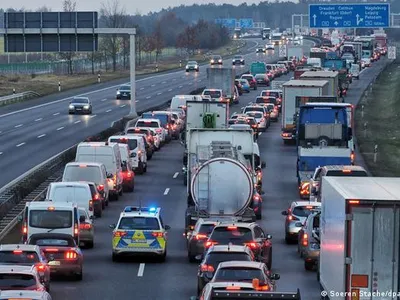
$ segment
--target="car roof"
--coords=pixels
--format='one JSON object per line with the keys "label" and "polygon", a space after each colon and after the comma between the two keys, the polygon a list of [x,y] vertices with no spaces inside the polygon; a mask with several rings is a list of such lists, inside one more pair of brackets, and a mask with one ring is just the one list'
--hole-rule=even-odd
{"label": "car roof", "polygon": [[97,166],[99,167],[104,164],[96,162],[71,162],[66,165],[67,166],[78,166],[82,165]]}
{"label": "car roof", "polygon": [[327,171],[333,170],[337,170],[341,171],[344,170],[361,171],[366,171],[363,167],[355,165],[330,165],[322,167],[328,170]]}
{"label": "car roof", "polygon": [[235,227],[250,228],[254,226],[256,224],[254,223],[249,223],[239,222],[235,223],[229,222],[223,222],[215,226],[218,227],[231,227],[229,226]]}
{"label": "car roof", "polygon": [[159,119],[151,118],[141,118],[137,120],[137,122],[141,121],[148,122],[160,122],[160,121]]}
{"label": "car roof", "polygon": [[236,252],[240,253],[244,252],[248,253],[249,252],[249,248],[247,246],[241,245],[213,245],[209,250],[209,252]]}
{"label": "car roof", "polygon": [[73,100],[83,99],[81,100],[89,100],[89,98],[88,97],[80,96],[75,96],[74,95]]}
{"label": "car roof", "polygon": [[33,266],[15,265],[0,265],[0,273],[18,273],[31,274],[35,273],[35,267]]}
{"label": "car roof", "polygon": [[64,208],[70,209],[78,206],[74,203],[68,202],[61,202],[45,201],[41,201],[35,202],[37,201],[31,201],[33,202],[28,202],[27,205],[31,208],[41,209],[45,209],[49,207],[53,207],[57,210],[58,209],[66,209]]}
{"label": "car roof", "polygon": [[243,267],[250,268],[261,269],[265,264],[260,262],[250,261],[229,261],[225,262],[221,262],[218,267],[218,269],[222,268],[237,267]]}
{"label": "car roof", "polygon": [[66,186],[83,187],[88,187],[89,182],[81,182],[73,181],[70,181],[66,182],[53,182],[49,184],[53,187],[62,186]]}
{"label": "car roof", "polygon": [[15,250],[30,251],[38,251],[39,249],[40,248],[36,245],[18,244],[3,244],[1,245],[0,246],[0,251],[11,251]]}
{"label": "car roof", "polygon": [[303,201],[295,201],[291,204],[293,204],[293,206],[314,206],[321,207],[321,202],[317,202]]}

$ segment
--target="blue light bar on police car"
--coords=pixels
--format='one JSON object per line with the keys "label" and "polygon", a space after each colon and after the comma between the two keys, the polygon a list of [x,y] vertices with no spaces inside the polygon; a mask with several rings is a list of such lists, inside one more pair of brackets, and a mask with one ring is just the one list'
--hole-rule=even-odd
{"label": "blue light bar on police car", "polygon": [[157,210],[157,208],[155,207],[143,207],[131,206],[127,206],[126,208],[125,206],[124,212],[156,212]]}

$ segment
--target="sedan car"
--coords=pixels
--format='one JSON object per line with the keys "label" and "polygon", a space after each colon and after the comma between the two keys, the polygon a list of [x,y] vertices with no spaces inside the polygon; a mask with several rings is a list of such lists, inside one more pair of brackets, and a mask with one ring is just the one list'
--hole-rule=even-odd
{"label": "sedan car", "polygon": [[87,114],[92,114],[92,105],[88,97],[74,97],[69,103],[69,114],[74,114],[78,113]]}
{"label": "sedan car", "polygon": [[268,75],[266,74],[257,74],[254,76],[257,83],[257,85],[269,86],[270,84],[270,80]]}
{"label": "sedan car", "polygon": [[213,55],[210,60],[210,64],[213,65],[223,65],[223,61],[221,56],[219,55]]}
{"label": "sedan car", "polygon": [[241,55],[235,55],[233,59],[232,60],[232,65],[236,65],[237,64],[241,65],[245,65],[245,61],[243,56]]}
{"label": "sedan car", "polygon": [[362,68],[369,67],[371,66],[371,59],[369,58],[362,58],[361,61]]}
{"label": "sedan car", "polygon": [[268,50],[274,50],[275,48],[276,47],[272,44],[267,44],[266,46],[265,44],[265,49]]}
{"label": "sedan car", "polygon": [[270,114],[270,120],[276,122],[278,121],[279,117],[279,109],[275,104],[271,103],[264,104],[267,108]]}
{"label": "sedan car", "polygon": [[50,268],[51,274],[70,275],[79,281],[83,279],[83,254],[72,236],[67,234],[53,233],[45,233],[41,234],[32,234],[26,244],[39,246],[44,253],[48,261]]}
{"label": "sedan car", "polygon": [[124,84],[126,85],[121,85],[117,90],[116,94],[116,98],[117,100],[121,100],[125,99],[126,100],[130,100],[131,98],[131,87],[132,86]]}
{"label": "sedan car", "polygon": [[195,61],[188,61],[188,62],[185,68],[186,72],[194,71],[199,72],[199,64]]}
{"label": "sedan car", "polygon": [[193,228],[186,228],[185,233],[187,240],[187,244],[188,258],[190,262],[194,262],[202,258],[204,251],[204,245],[215,226],[218,222],[215,220],[207,218],[208,219],[199,218]]}
{"label": "sedan car", "polygon": [[80,220],[80,239],[81,243],[83,243],[85,247],[89,248],[93,248],[94,246],[94,229],[93,222],[90,218],[87,212],[84,208],[79,207],[78,211]]}
{"label": "sedan car", "polygon": [[285,223],[285,239],[286,243],[290,244],[292,242],[297,241],[298,235],[301,228],[305,222],[307,217],[314,211],[317,211],[321,209],[321,203],[319,202],[300,201],[296,201],[291,203],[290,207],[286,211],[282,211],[282,215],[286,216]]}
{"label": "sedan car", "polygon": [[247,115],[254,118],[257,124],[258,130],[258,131],[265,132],[269,124],[267,124],[267,121],[262,112],[254,111],[250,111],[246,112],[246,116]]}

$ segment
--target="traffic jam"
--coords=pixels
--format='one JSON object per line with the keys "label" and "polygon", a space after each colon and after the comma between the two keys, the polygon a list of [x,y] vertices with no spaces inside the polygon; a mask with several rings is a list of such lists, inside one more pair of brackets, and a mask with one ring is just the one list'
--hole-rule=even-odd
{"label": "traffic jam", "polygon": [[[21,243],[0,245],[0,280],[1,298],[5,295],[10,299],[51,299],[51,282],[54,275],[78,281],[84,280],[84,258],[95,246],[96,224],[110,206],[125,194],[135,193],[136,176],[145,176],[154,156],[175,139],[184,146],[183,161],[183,183],[187,190],[187,206],[183,234],[187,247],[187,261],[198,264],[196,294],[190,299],[242,299],[239,295],[247,295],[248,299],[300,299],[300,291],[278,292],[279,274],[272,272],[273,260],[273,237],[256,221],[262,219],[264,189],[268,183],[263,181],[263,170],[266,166],[261,157],[258,139],[274,122],[282,124],[281,141],[286,145],[297,145],[296,173],[298,181],[299,198],[282,213],[286,244],[297,244],[297,251],[306,271],[317,271],[319,278],[324,279],[324,290],[333,290],[334,279],[326,273],[330,270],[320,264],[320,253],[329,241],[329,229],[325,241],[320,232],[322,218],[329,224],[331,215],[324,215],[323,205],[335,209],[334,199],[339,198],[347,183],[338,177],[352,178],[366,187],[375,185],[364,168],[354,165],[355,143],[353,136],[353,105],[346,103],[347,92],[363,70],[386,54],[386,44],[377,47],[374,37],[342,37],[337,45],[325,44],[312,49],[308,57],[304,55],[300,44],[301,38],[291,39],[281,33],[279,42],[288,44],[288,58],[272,63],[262,63],[262,54],[271,51],[270,43],[256,50],[259,60],[250,64],[250,71],[238,76],[234,67],[246,64],[244,57],[238,54],[232,58],[232,67],[223,67],[223,57],[212,55],[207,72],[208,85],[201,95],[176,95],[165,110],[145,112],[121,133],[101,142],[84,141],[78,144],[75,160],[65,165],[61,181],[50,184],[42,201],[28,202],[19,220],[21,224]],[[146,255],[164,263],[167,257],[169,225],[163,223],[161,207],[125,206],[110,226],[110,261],[118,262],[130,257]],[[130,97],[130,86],[122,85],[115,98]],[[199,64],[195,61],[188,61],[184,72],[199,72]],[[253,101],[247,104],[241,103],[241,95],[254,93]],[[356,210],[347,196],[343,195],[343,206]],[[238,111],[230,115],[229,107],[235,104],[244,105]],[[335,260],[329,251],[325,249],[323,261]],[[290,80],[278,81],[279,77],[294,73]],[[360,196],[354,195],[351,201],[366,203]],[[347,275],[351,278],[358,270],[350,270]],[[358,290],[367,290],[369,286],[361,286]]]}

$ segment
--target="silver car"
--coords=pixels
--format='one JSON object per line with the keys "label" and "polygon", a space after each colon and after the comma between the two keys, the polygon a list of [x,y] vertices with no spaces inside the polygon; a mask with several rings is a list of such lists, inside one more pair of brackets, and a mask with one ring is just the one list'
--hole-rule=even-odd
{"label": "silver car", "polygon": [[[218,222],[216,220],[200,218],[196,223],[193,229],[191,228],[187,231],[186,235],[187,239],[187,252],[188,258],[190,262],[194,262],[200,260],[202,255],[204,254],[205,249],[204,244],[208,239],[214,228]],[[189,230],[192,229],[192,231]]]}
{"label": "silver car", "polygon": [[307,218],[311,213],[315,211],[319,211],[321,207],[321,202],[298,201],[294,201],[286,211],[282,211],[282,215],[286,216],[285,223],[285,239],[286,243],[290,244],[292,242],[297,242],[297,238],[300,230],[304,224]]}
{"label": "silver car", "polygon": [[299,232],[298,243],[298,252],[300,255],[300,257],[304,259],[304,265],[305,269],[309,271],[313,269],[316,265],[319,258],[320,250],[319,234],[320,226],[320,212],[315,212],[309,215],[304,225]]}
{"label": "silver car", "polygon": [[85,209],[78,207],[80,222],[80,239],[81,243],[83,243],[85,247],[89,248],[93,248],[94,246],[94,228],[92,219],[90,219],[86,210]]}

